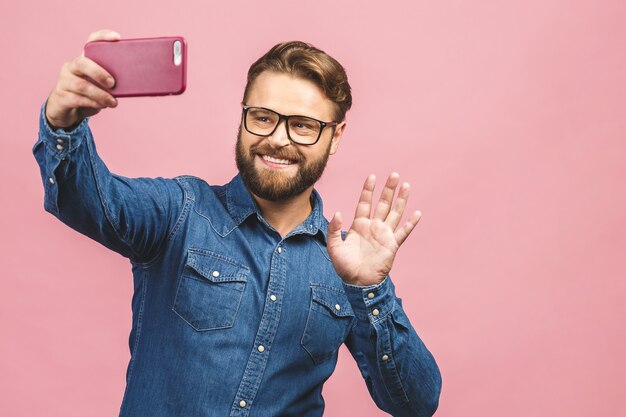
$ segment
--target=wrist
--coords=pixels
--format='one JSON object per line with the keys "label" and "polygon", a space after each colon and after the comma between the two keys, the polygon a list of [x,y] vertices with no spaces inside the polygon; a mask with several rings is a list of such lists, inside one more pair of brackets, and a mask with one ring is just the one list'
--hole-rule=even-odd
{"label": "wrist", "polygon": [[64,129],[68,131],[71,130],[80,124],[80,122],[77,117],[69,118],[71,117],[63,118],[56,118],[49,115],[46,110],[44,114],[47,123],[53,130]]}
{"label": "wrist", "polygon": [[346,284],[358,287],[365,287],[377,285],[381,283],[387,276],[388,274],[386,273],[379,276],[374,276],[360,277],[362,276],[345,277],[340,275],[342,281]]}
{"label": "wrist", "polygon": [[[46,100],[44,107],[44,114],[47,124],[54,130],[61,129],[70,130],[80,124],[76,109],[71,109],[63,111],[54,111],[54,99],[52,96],[53,92],[50,97]],[[52,106],[51,102],[52,99]]]}

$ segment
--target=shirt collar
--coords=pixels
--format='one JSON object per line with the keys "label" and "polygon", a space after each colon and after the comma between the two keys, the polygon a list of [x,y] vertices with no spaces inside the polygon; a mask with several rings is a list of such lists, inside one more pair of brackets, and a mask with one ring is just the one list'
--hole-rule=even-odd
{"label": "shirt collar", "polygon": [[[255,214],[262,218],[261,214],[250,192],[245,185],[240,175],[236,175],[229,183],[225,185],[225,202],[230,218],[219,216],[219,218],[214,220],[217,231],[222,230],[220,234],[224,236],[228,234],[236,227],[240,226],[250,215]],[[323,205],[321,197],[318,192],[314,189],[311,195],[311,199],[312,211],[305,221],[295,228],[289,235],[302,234],[319,235],[325,245],[326,244],[328,229],[328,223],[323,214]]]}

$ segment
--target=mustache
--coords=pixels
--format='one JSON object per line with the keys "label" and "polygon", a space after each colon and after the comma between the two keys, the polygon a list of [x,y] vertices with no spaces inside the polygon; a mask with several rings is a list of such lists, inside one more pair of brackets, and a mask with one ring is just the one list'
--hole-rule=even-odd
{"label": "mustache", "polygon": [[266,143],[265,141],[256,145],[251,146],[250,151],[251,155],[257,154],[261,154],[270,156],[276,158],[283,159],[287,159],[296,162],[303,160],[301,154],[294,149],[284,149],[286,148],[276,149]]}

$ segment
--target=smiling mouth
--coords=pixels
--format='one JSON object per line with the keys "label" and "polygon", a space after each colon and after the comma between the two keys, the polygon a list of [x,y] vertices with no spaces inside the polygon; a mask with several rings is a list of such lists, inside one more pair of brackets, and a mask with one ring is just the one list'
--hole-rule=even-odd
{"label": "smiling mouth", "polygon": [[268,155],[262,154],[258,154],[259,157],[265,162],[272,165],[288,166],[296,164],[296,162],[288,159],[281,158],[275,157]]}

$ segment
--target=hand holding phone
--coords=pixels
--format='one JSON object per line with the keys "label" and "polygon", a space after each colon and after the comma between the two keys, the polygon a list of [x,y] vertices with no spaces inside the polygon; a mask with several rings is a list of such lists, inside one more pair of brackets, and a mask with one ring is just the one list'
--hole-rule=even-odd
{"label": "hand holding phone", "polygon": [[121,36],[116,32],[108,30],[100,30],[90,35],[82,55],[64,64],[58,81],[47,100],[45,114],[48,121],[55,128],[66,128],[76,125],[86,117],[95,115],[103,108],[118,106],[115,97],[150,96],[180,94],[186,89],[186,43],[183,37],[169,37],[120,40]]}
{"label": "hand holding phone", "polygon": [[[48,97],[45,110],[45,115],[50,125],[54,128],[69,128],[79,123],[86,117],[95,115],[104,108],[117,106],[117,100],[107,91],[99,86],[114,87],[115,79],[103,68],[82,54],[63,65],[57,82]],[[119,33],[109,30],[100,30],[89,35],[88,42],[96,40],[116,41],[120,39]]]}

